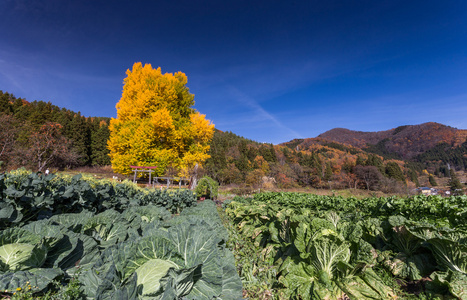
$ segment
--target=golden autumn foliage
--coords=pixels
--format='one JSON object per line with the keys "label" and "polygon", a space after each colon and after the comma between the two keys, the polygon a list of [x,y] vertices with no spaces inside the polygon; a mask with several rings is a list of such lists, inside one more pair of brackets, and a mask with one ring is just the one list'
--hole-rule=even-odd
{"label": "golden autumn foliage", "polygon": [[148,64],[135,63],[131,71],[127,70],[121,99],[117,104],[117,118],[110,121],[110,137],[108,143],[113,171],[123,174],[131,174],[130,165],[149,166],[157,166],[156,173],[161,176],[169,165],[183,171],[205,161],[210,156],[207,154],[214,131],[214,125],[192,107],[194,103],[194,95],[188,92],[186,75],[182,72],[162,74],[160,68],[154,69]]}

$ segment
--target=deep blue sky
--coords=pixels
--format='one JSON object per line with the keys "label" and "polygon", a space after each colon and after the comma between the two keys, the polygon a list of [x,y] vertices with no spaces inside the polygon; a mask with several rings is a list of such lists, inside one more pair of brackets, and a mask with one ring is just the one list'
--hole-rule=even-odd
{"label": "deep blue sky", "polygon": [[384,130],[404,125],[435,121],[459,128],[467,128],[467,1],[334,1],[330,0],[304,1],[258,1],[228,0],[196,1],[190,0],[168,1],[144,0],[122,1],[84,0],[0,0],[0,89],[31,101],[41,100],[91,116],[117,117],[115,106],[120,98],[126,70],[136,62],[149,63],[165,72],[183,71],[188,77],[188,86],[195,95],[195,107],[220,129],[262,142],[281,143],[295,138],[314,137],[330,128],[341,127],[364,131]]}

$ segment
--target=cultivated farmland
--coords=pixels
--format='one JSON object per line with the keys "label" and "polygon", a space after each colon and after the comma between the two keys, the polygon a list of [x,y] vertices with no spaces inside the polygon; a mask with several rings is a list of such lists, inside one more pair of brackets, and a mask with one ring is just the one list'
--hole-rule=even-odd
{"label": "cultivated farmland", "polygon": [[210,199],[197,203],[196,195],[188,190],[165,190],[143,189],[129,182],[119,183],[86,177],[45,175],[19,170],[0,175],[0,291],[5,299],[174,299],[466,299],[467,279],[467,197],[416,196],[409,198],[348,198],[297,193],[260,193],[250,197],[237,197],[218,206]]}

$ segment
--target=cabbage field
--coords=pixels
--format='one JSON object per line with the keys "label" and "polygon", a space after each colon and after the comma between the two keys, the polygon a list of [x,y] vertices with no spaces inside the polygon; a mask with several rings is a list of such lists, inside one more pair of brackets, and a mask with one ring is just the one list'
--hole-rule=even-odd
{"label": "cabbage field", "polygon": [[[117,184],[103,180],[83,179],[80,174],[72,178],[18,172],[0,174],[0,293],[5,298],[25,296],[53,299],[129,299],[242,299],[242,283],[236,271],[234,257],[226,247],[228,233],[221,223],[215,204],[210,199],[197,205],[195,194],[186,190],[174,191],[141,189],[130,183]],[[67,286],[77,287],[71,296],[61,291]]]}
{"label": "cabbage field", "polygon": [[[260,193],[251,198],[236,198],[232,201],[224,203],[225,211],[232,225],[232,231],[243,243],[233,243],[237,259],[239,273],[244,280],[244,287],[251,286],[256,297],[264,299],[467,299],[467,196],[444,198],[437,196],[416,196],[409,198],[376,198],[358,199],[294,193]],[[249,260],[237,255],[241,252],[248,253],[248,247],[258,253],[258,258]]]}
{"label": "cabbage field", "polygon": [[77,175],[73,177],[37,174],[20,170],[0,175],[0,299],[289,299],[357,299],[467,299],[467,197],[416,196],[408,198],[391,197],[358,199],[295,193],[260,193],[250,197],[237,197],[218,206],[210,199],[197,203],[196,195],[188,190],[160,190],[140,188],[130,182],[119,183]]}

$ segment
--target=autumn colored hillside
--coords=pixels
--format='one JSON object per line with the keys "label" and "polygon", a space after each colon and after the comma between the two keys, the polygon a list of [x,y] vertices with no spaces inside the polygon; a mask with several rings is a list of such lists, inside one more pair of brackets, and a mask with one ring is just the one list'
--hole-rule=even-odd
{"label": "autumn colored hillside", "polygon": [[[208,159],[200,167],[199,175],[208,175],[222,185],[251,190],[264,189],[314,188],[325,189],[361,189],[391,193],[404,193],[413,192],[417,186],[424,186],[457,190],[465,187],[467,160],[467,131],[431,122],[418,125],[402,126],[390,130],[375,132],[362,132],[339,128],[328,131],[315,138],[297,139],[277,145],[256,142],[227,131],[216,130],[209,146]],[[50,167],[62,169],[109,164],[107,142],[109,135],[108,118],[86,118],[78,113],[41,101],[30,102],[0,91],[0,171],[25,166],[34,170],[43,170]]]}
{"label": "autumn colored hillside", "polygon": [[452,176],[458,175],[461,181],[465,182],[465,168],[467,164],[467,130],[461,130],[436,123],[427,123],[413,126],[402,126],[385,131],[375,132],[360,132],[339,128],[324,133],[315,138],[297,139],[277,145],[263,144],[252,141],[228,132],[217,131],[211,144],[210,157],[205,166],[206,174],[223,184],[244,185],[248,187],[272,187],[283,188],[308,187],[332,189],[349,188],[356,189],[379,190],[390,193],[411,192],[418,186],[427,186],[448,189]]}
{"label": "autumn colored hillside", "polygon": [[396,154],[405,159],[412,158],[432,148],[441,143],[446,143],[454,147],[458,146],[465,142],[467,137],[467,130],[459,129],[433,122],[430,122],[417,125],[410,125],[400,126],[386,131],[370,132],[353,131],[348,129],[338,128],[330,130],[318,136],[326,140],[354,146],[366,150],[375,148],[392,153]]}

